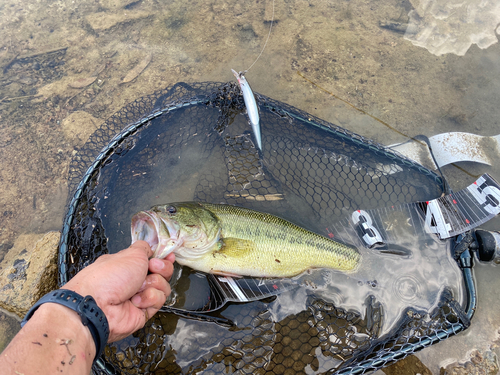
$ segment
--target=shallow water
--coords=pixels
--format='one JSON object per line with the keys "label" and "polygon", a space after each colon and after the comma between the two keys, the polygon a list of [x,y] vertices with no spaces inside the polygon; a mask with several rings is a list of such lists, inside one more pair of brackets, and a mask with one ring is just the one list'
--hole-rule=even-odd
{"label": "shallow water", "polygon": [[[89,3],[62,1],[46,3],[12,0],[1,0],[0,5],[0,27],[3,37],[0,45],[0,119],[1,123],[0,150],[2,165],[0,172],[0,258],[20,232],[43,232],[61,227],[69,161],[99,124],[127,102],[179,81],[233,81],[230,69],[245,70],[258,55],[268,33],[272,2],[224,1],[171,1],[167,3],[105,0]],[[274,24],[270,40],[261,58],[246,75],[254,91],[284,102],[384,144],[392,144],[420,134],[428,136],[451,131],[463,131],[488,136],[499,134],[500,48],[498,42],[498,11],[495,3],[468,1],[466,14],[455,18],[465,10],[436,1],[357,1],[341,2],[276,0]],[[497,269],[489,265],[475,268],[480,305],[470,330],[416,354],[435,375],[443,364],[465,358],[469,350],[493,346],[500,328]],[[500,181],[500,167],[466,163],[442,168],[454,190],[468,186],[478,175],[487,172]],[[383,121],[388,126],[360,112],[335,97],[343,99]],[[464,51],[464,46],[478,34],[485,35],[481,40]],[[152,60],[141,73],[137,67],[152,54]],[[434,22],[439,22],[439,35],[428,34]],[[499,219],[484,225],[488,229],[499,229]],[[130,82],[122,83],[131,71],[139,76]],[[407,30],[407,24],[412,24],[411,34]],[[416,12],[420,23],[414,24]]]}

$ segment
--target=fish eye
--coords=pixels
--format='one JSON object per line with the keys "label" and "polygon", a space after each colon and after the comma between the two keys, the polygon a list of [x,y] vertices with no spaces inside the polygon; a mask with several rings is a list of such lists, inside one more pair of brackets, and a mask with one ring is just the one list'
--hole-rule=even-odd
{"label": "fish eye", "polygon": [[170,214],[175,214],[177,211],[175,207],[173,206],[169,206],[166,208],[166,212]]}

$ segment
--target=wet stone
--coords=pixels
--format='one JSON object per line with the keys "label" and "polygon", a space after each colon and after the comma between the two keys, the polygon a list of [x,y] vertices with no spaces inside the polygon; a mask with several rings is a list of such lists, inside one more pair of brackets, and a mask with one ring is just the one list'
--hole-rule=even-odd
{"label": "wet stone", "polygon": [[44,295],[52,290],[57,289],[57,253],[60,235],[60,232],[50,232],[44,235],[37,234],[21,235],[16,241],[13,246],[5,256],[0,266],[0,307],[21,317],[23,317],[35,302]]}
{"label": "wet stone", "polygon": [[309,314],[303,313],[302,313],[297,316],[297,322],[303,323],[307,321],[309,317]]}
{"label": "wet stone", "polygon": [[167,368],[168,364],[169,365],[168,361],[163,360],[156,364],[157,368],[163,369]]}
{"label": "wet stone", "polygon": [[318,332],[317,336],[320,341],[325,341],[329,339],[329,335],[328,332],[324,331],[319,331],[321,332]]}
{"label": "wet stone", "polygon": [[9,281],[22,280],[26,280],[26,270],[29,265],[24,259],[18,259],[14,261],[14,262],[11,269],[9,271],[7,277]]}
{"label": "wet stone", "polygon": [[407,372],[418,373],[422,375],[432,375],[432,373],[415,355],[410,355],[402,360],[382,369],[383,372],[387,375],[398,375],[404,373],[402,372]]}
{"label": "wet stone", "polygon": [[106,12],[94,13],[86,17],[87,22],[93,30],[97,32],[101,31],[108,30],[119,25],[136,21],[152,16],[150,13],[138,10],[131,12],[124,10],[119,10],[111,14]]}
{"label": "wet stone", "polygon": [[466,362],[462,364],[452,364],[447,366],[446,369],[441,369],[441,374],[446,375],[494,375],[498,374],[499,368],[496,354],[492,351],[481,352],[475,349],[470,355],[470,359]]}
{"label": "wet stone", "polygon": [[12,316],[6,314],[0,311],[0,352],[2,352],[11,341],[16,334],[20,330],[19,321]]}
{"label": "wet stone", "polygon": [[224,358],[224,363],[227,365],[232,364],[237,360],[232,356],[228,355]]}

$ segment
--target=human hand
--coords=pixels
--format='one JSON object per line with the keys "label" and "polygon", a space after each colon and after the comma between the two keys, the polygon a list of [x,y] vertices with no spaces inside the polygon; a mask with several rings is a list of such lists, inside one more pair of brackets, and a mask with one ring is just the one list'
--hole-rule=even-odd
{"label": "human hand", "polygon": [[167,281],[171,278],[173,271],[174,254],[170,254],[166,259],[150,258],[154,255],[146,241],[137,241],[128,248],[115,254],[103,255],[93,263],[76,274],[63,288],[75,291],[83,296],[90,295],[94,298],[108,320],[110,331],[108,342],[118,341],[143,327],[147,320],[154,315],[165,302],[171,290]]}

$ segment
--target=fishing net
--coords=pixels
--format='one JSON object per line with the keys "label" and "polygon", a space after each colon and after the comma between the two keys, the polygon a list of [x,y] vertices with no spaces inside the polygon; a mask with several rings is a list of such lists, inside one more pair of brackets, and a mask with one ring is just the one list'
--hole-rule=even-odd
{"label": "fishing net", "polygon": [[[130,220],[133,214],[157,204],[186,201],[234,204],[277,215],[318,233],[350,242],[342,224],[354,210],[369,210],[435,199],[443,194],[443,181],[432,171],[372,141],[265,96],[256,94],[261,120],[262,152],[256,148],[239,87],[233,83],[211,83],[193,84],[180,83],[130,103],[106,121],[90,138],[71,163],[69,183],[72,196],[64,224],[59,257],[60,283],[64,283],[102,254],[116,252],[130,245]],[[316,291],[315,283],[305,281],[293,291],[284,291],[283,295],[242,303],[230,302],[207,314],[197,307],[192,314],[166,310],[157,314],[140,330],[122,341],[108,345],[103,356],[93,368],[97,374],[182,373],[249,374],[333,373],[358,374],[378,369],[462,330],[468,326],[473,305],[460,295],[460,286],[440,287],[433,295],[434,301],[429,309],[409,303],[397,315],[397,321],[388,329],[383,329],[388,310],[379,297],[365,295],[359,309],[355,309]],[[191,293],[199,278],[189,273],[173,285],[175,293]],[[288,294],[303,296],[300,311],[284,312],[280,310]],[[454,242],[425,239],[425,247],[439,246],[437,250],[452,254]],[[465,273],[466,295],[474,288],[469,274]],[[378,280],[370,280],[372,287],[376,287]]]}

